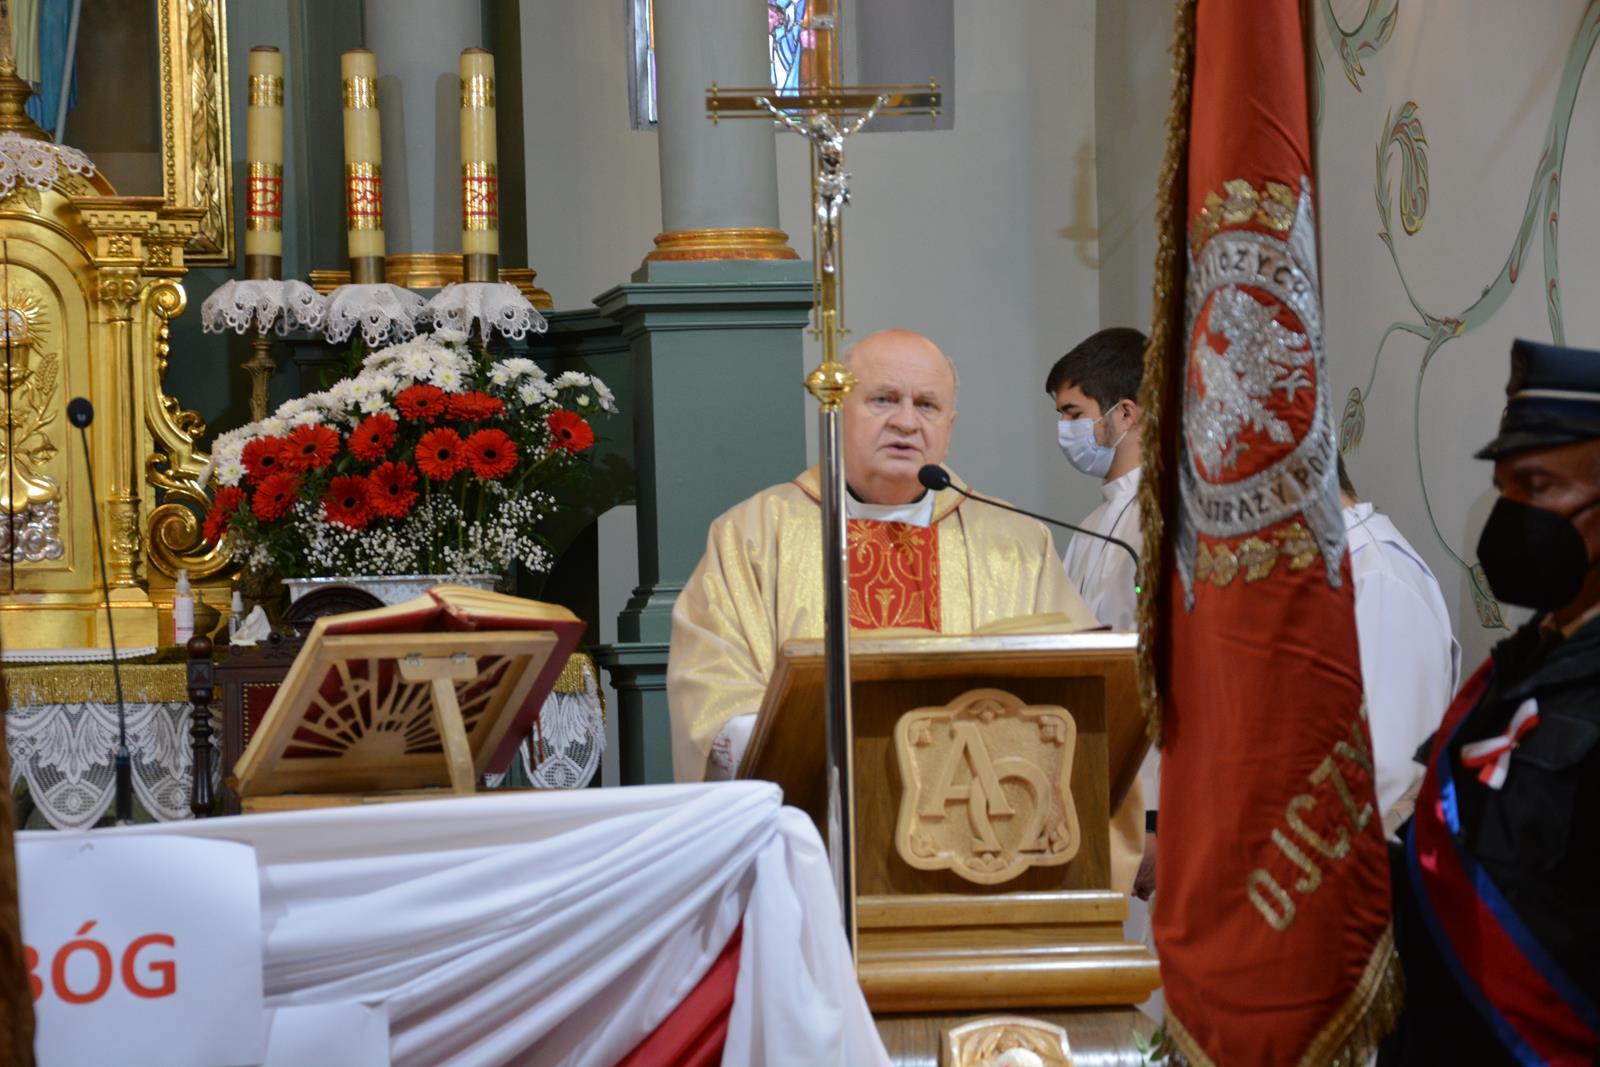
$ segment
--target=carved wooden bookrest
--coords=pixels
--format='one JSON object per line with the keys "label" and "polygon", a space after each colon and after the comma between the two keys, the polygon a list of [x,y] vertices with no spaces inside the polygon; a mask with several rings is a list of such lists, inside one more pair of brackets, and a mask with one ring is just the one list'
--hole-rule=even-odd
{"label": "carved wooden bookrest", "polygon": [[245,812],[287,809],[473,793],[480,775],[505,769],[584,628],[582,621],[558,606],[452,586],[437,586],[424,596],[390,607],[318,618],[236,768],[234,783]]}

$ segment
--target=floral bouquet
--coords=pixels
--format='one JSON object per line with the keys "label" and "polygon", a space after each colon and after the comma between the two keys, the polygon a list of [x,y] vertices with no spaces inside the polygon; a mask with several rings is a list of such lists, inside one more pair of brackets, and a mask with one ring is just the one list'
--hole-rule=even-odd
{"label": "floral bouquet", "polygon": [[358,373],[320,392],[286,402],[270,417],[218,436],[208,470],[217,488],[203,534],[209,542],[227,536],[241,562],[252,572],[273,571],[282,577],[506,574],[513,561],[533,572],[545,572],[553,560],[537,529],[560,506],[555,491],[595,440],[588,417],[616,411],[613,395],[597,377],[570,371],[550,379],[530,358],[492,359],[468,347],[463,333],[442,330],[367,354]]}

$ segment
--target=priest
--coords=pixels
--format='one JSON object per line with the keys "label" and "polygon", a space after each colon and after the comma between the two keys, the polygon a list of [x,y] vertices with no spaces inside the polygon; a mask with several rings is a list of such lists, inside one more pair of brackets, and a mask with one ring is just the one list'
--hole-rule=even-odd
{"label": "priest", "polygon": [[[922,465],[943,463],[956,419],[958,380],[953,364],[930,339],[907,330],[886,330],[866,336],[848,350],[843,360],[858,380],[843,407],[851,628],[858,630],[913,630],[965,634],[998,620],[1030,614],[1061,613],[1066,628],[1092,628],[1096,622],[1054,555],[1050,535],[1040,523],[990,505],[969,501],[952,489],[930,492],[917,479]],[[676,601],[668,670],[675,776],[680,782],[733,777],[750,734],[780,645],[787,640],[822,636],[824,607],[819,471],[815,467],[790,482],[772,487],[739,504],[711,523],[705,555]],[[1124,891],[1130,888],[1142,841],[1113,841],[1113,884]]]}

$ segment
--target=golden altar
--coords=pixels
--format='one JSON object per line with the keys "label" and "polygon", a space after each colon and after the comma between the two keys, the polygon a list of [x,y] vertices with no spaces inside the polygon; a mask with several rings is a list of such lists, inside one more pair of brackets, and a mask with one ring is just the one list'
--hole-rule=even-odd
{"label": "golden altar", "polygon": [[[110,644],[92,528],[97,511],[105,543],[107,582],[119,647],[138,648],[164,643],[157,603],[167,601],[179,568],[201,581],[227,568],[228,557],[199,537],[209,499],[201,478],[206,456],[198,450],[205,423],[164,392],[171,320],[185,309],[186,249],[216,252],[215,204],[195,203],[186,174],[173,174],[178,191],[163,196],[121,196],[81,153],[55,147],[22,109],[31,88],[16,76],[8,48],[0,55],[0,148],[18,164],[0,192],[0,422],[0,535],[8,562],[0,576],[0,643],[9,652],[106,648]],[[180,103],[185,122],[167,126],[168,162],[196,163],[193,138],[183,133],[194,120]],[[84,443],[64,415],[69,399],[86,396],[97,411]],[[163,52],[163,95],[169,102],[193,68]],[[212,83],[225,113],[225,83],[218,72]],[[85,469],[84,444],[93,462],[94,495]],[[226,141],[216,147],[226,163]]]}

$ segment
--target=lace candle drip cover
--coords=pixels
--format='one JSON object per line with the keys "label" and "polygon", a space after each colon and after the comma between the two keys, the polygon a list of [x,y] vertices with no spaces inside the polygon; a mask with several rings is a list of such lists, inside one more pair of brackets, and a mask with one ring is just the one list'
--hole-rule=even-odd
{"label": "lace candle drip cover", "polygon": [[314,332],[321,330],[327,316],[327,300],[304,282],[293,280],[251,280],[228,280],[207,298],[202,307],[202,324],[204,332],[221,333],[231,330],[241,334],[254,330],[263,334],[275,330],[281,337],[296,328]]}
{"label": "lace candle drip cover", "polygon": [[63,174],[74,173],[87,177],[95,173],[96,168],[87,155],[77,149],[28,138],[12,132],[0,134],[0,199],[9,196],[19,184],[41,191],[49,188]]}
{"label": "lace candle drip cover", "polygon": [[546,320],[516,287],[508,283],[465,282],[448,285],[429,301],[427,306],[436,329],[450,329],[469,333],[475,323],[485,338],[497,332],[510,339],[521,340],[530,333],[543,333],[549,328]]}
{"label": "lace candle drip cover", "polygon": [[349,284],[338,287],[328,296],[328,309],[324,332],[326,338],[336,344],[344,342],[359,327],[368,346],[374,349],[381,347],[391,338],[397,341],[409,340],[416,335],[416,322],[424,315],[425,301],[419,294],[389,283],[373,284]]}

